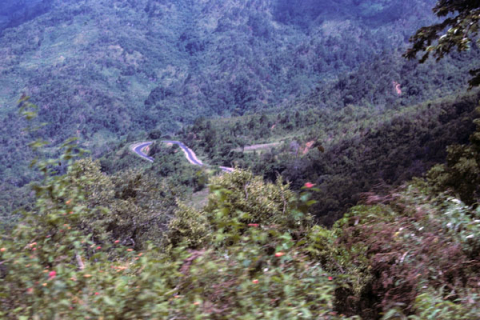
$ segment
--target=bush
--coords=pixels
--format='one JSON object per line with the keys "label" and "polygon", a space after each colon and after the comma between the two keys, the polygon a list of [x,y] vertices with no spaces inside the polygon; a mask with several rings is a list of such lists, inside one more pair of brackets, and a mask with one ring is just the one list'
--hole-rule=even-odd
{"label": "bush", "polygon": [[[466,315],[478,313],[480,301],[478,297],[478,271],[480,267],[480,236],[479,213],[466,205],[459,200],[446,195],[432,193],[430,188],[425,182],[417,181],[398,192],[385,197],[371,195],[365,200],[372,205],[356,206],[342,219],[335,224],[334,229],[337,235],[336,251],[345,252],[342,256],[333,257],[338,269],[343,270],[348,284],[337,297],[337,301],[351,301],[350,305],[338,305],[339,311],[349,314],[358,314],[367,319],[376,319],[376,315],[384,313],[386,319],[404,319],[407,314],[413,319],[427,319],[431,318],[447,319],[456,310],[462,310],[455,319],[469,319]],[[355,285],[355,281],[361,284],[360,290]],[[347,267],[343,263],[346,259]]]}
{"label": "bush", "polygon": [[[120,240],[123,233],[127,234],[112,199],[115,182],[97,174],[98,164],[85,159],[70,164],[66,174],[58,175],[48,169],[55,161],[40,162],[39,166],[46,174],[45,179],[35,187],[37,201],[33,210],[25,213],[25,217],[10,235],[0,240],[0,317],[7,319],[86,319],[99,318],[108,319],[129,318],[223,319],[227,318],[248,319],[307,319],[316,318],[341,319],[333,309],[335,283],[317,260],[309,258],[306,241],[300,236],[308,232],[308,193],[298,199],[280,182],[266,185],[250,173],[238,172],[215,179],[211,186],[212,193],[204,217],[181,204],[174,219],[170,222],[167,240],[170,247],[166,253],[151,245],[144,245],[144,251],[135,251],[126,240]],[[136,180],[126,180],[127,187],[117,188],[116,197],[124,200],[133,197],[137,189],[128,186]],[[72,159],[75,154],[75,144],[68,143],[63,159]],[[138,226],[138,220],[127,221],[127,225]],[[247,197],[252,205],[240,207]],[[280,214],[279,218],[268,214],[268,211]],[[118,233],[119,240],[111,236]]]}

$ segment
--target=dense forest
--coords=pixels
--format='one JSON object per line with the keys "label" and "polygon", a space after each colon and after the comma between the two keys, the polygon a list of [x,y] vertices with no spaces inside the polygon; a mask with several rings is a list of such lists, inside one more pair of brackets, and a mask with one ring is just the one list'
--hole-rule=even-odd
{"label": "dense forest", "polygon": [[[477,1],[308,0],[4,0],[0,10],[0,319],[380,319],[384,320],[477,319],[480,312],[480,110],[478,34],[480,11]],[[200,162],[191,162],[192,153]]]}
{"label": "dense forest", "polygon": [[[30,180],[23,170],[9,167],[12,162],[27,164],[29,159],[11,158],[15,148],[27,142],[17,129],[22,126],[15,114],[16,101],[22,93],[28,94],[41,108],[38,116],[47,124],[40,134],[49,138],[54,146],[70,136],[77,136],[97,156],[120,137],[134,139],[151,130],[158,129],[170,135],[200,116],[238,115],[276,108],[286,108],[291,101],[308,93],[322,81],[321,87],[339,75],[354,69],[360,64],[373,62],[379,54],[394,55],[396,60],[403,60],[398,53],[391,53],[418,27],[435,19],[428,13],[432,4],[414,0],[399,6],[386,0],[379,6],[367,6],[352,1],[321,3],[314,1],[298,3],[266,0],[250,1],[125,1],[73,1],[57,0],[48,5],[50,10],[41,10],[37,18],[29,20],[30,14],[18,15],[26,21],[16,27],[3,30],[0,37],[0,104],[5,107],[2,111],[0,136],[9,138],[1,142],[0,172],[3,180],[18,187]],[[386,15],[392,18],[371,25],[369,16],[379,17]],[[302,18],[307,12],[311,19]],[[11,1],[13,7],[20,2]]]}

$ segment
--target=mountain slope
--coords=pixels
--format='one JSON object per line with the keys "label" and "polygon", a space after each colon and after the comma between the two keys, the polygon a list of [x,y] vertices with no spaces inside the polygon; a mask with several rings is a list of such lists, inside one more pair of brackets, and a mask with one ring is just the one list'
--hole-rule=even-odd
{"label": "mountain slope", "polygon": [[[278,104],[295,96],[309,91],[317,81],[351,69],[386,49],[402,45],[409,34],[419,25],[429,6],[419,1],[411,1],[398,10],[400,16],[392,22],[371,26],[373,19],[361,14],[365,5],[355,6],[350,0],[339,3],[316,1],[307,1],[300,5],[283,1],[186,1],[64,1],[56,0],[51,11],[16,28],[7,29],[1,38],[0,68],[3,82],[9,82],[2,91],[2,104],[12,104],[22,91],[28,91],[50,111],[76,117],[81,114],[94,123],[99,121],[89,115],[95,112],[95,104],[114,109],[119,115],[103,119],[112,126],[106,129],[116,134],[123,134],[135,124],[140,128],[152,128],[164,119],[163,125],[170,124],[166,129],[172,130],[200,115],[214,115],[244,112]],[[96,125],[85,130],[86,135],[100,131]],[[311,7],[319,7],[323,10],[311,11]],[[311,13],[310,19],[305,19],[305,13]],[[143,120],[146,114],[150,117],[150,121]],[[81,130],[83,121],[77,118]],[[55,122],[71,119],[51,119]]]}
{"label": "mountain slope", "polygon": [[29,94],[40,107],[40,121],[48,123],[38,134],[55,145],[69,136],[76,136],[95,156],[108,150],[108,142],[158,128],[163,132],[172,132],[200,116],[226,116],[286,107],[294,99],[310,92],[321,81],[326,82],[375,59],[386,50],[404,46],[409,35],[419,26],[433,20],[429,10],[433,1],[409,0],[400,5],[393,1],[360,2],[356,1],[314,1],[292,2],[275,0],[237,1],[146,0],[132,1],[123,0],[93,1],[52,0],[47,11],[13,28],[4,29],[0,37],[0,124],[0,172],[3,178],[16,185],[26,181],[17,166],[31,157],[25,153],[19,157],[15,150],[33,138],[18,131],[24,125],[14,114],[14,105],[22,92]]}

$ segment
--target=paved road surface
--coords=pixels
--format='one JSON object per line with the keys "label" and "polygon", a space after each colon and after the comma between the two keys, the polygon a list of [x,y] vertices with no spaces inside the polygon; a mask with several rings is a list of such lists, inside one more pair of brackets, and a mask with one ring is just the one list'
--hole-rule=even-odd
{"label": "paved road surface", "polygon": [[[179,141],[175,141],[165,140],[164,143],[169,143],[178,145],[182,149],[187,159],[191,164],[200,166],[204,166],[203,162],[197,158],[195,153],[183,143]],[[131,150],[139,156],[144,159],[150,162],[154,162],[154,159],[143,152],[145,148],[150,146],[154,141],[147,141],[139,143],[131,145]],[[225,172],[232,172],[235,170],[232,168],[220,166],[220,169]]]}
{"label": "paved road surface", "polygon": [[142,158],[150,162],[154,162],[154,159],[145,154],[142,150],[147,147],[151,145],[153,142],[151,141],[149,142],[144,142],[132,145],[131,148],[132,151]]}

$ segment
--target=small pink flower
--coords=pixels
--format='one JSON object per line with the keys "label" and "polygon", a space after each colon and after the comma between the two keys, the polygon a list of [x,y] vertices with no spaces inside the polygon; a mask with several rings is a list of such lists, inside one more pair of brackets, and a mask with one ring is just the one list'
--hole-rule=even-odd
{"label": "small pink flower", "polygon": [[251,224],[248,224],[249,227],[259,227],[259,224],[249,223]]}
{"label": "small pink flower", "polygon": [[120,243],[120,240],[116,240],[114,243],[116,244]]}
{"label": "small pink flower", "polygon": [[97,249],[95,250],[100,250],[101,248],[101,246],[99,246],[95,248]]}
{"label": "small pink flower", "polygon": [[56,276],[56,271],[53,271],[49,272],[49,280],[53,280]]}
{"label": "small pink flower", "polygon": [[99,295],[99,292],[95,292],[95,295]]}
{"label": "small pink flower", "polygon": [[330,281],[334,280],[333,279],[333,277],[329,276],[328,279]]}
{"label": "small pink flower", "polygon": [[307,184],[306,182],[304,186],[307,188],[311,188],[315,186],[316,185],[309,182],[307,182]]}
{"label": "small pink flower", "polygon": [[283,252],[277,252],[276,254],[275,252],[275,257],[281,257],[286,254]]}
{"label": "small pink flower", "polygon": [[255,279],[253,280],[252,281],[253,284],[258,284],[259,282],[259,280],[257,279]]}

